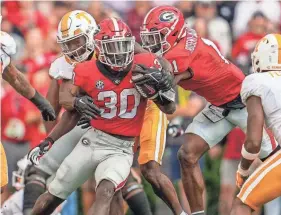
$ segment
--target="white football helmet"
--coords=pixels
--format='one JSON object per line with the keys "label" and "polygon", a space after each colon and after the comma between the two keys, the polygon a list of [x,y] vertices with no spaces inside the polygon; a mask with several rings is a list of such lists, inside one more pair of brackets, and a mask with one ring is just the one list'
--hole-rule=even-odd
{"label": "white football helmet", "polygon": [[99,31],[95,19],[88,13],[84,11],[80,10],[76,10],[69,12],[63,16],[58,26],[57,37],[57,41],[61,46],[63,54],[67,56],[72,60],[79,62],[85,61],[94,50],[94,41],[93,36]]}
{"label": "white football helmet", "polygon": [[251,56],[252,60],[252,64],[253,66],[254,72],[258,72],[271,71],[277,70],[281,71],[281,34],[269,34],[264,37],[257,43],[253,52]]}
{"label": "white football helmet", "polygon": [[17,171],[13,171],[12,176],[12,186],[16,188],[18,190],[22,189],[24,186],[24,177],[25,171],[28,165],[31,164],[29,160],[27,158],[27,154],[24,158],[20,159],[17,163],[18,169]]}

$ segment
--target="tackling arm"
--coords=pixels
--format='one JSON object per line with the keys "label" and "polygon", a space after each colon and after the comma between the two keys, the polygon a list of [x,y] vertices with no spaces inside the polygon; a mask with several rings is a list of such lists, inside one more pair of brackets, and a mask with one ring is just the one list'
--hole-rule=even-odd
{"label": "tackling arm", "polygon": [[4,68],[3,77],[15,90],[23,96],[30,100],[33,104],[37,106],[37,107],[41,112],[42,116],[45,121],[51,121],[55,120],[56,117],[55,112],[53,108],[47,100],[39,93],[34,89],[23,74],[11,63],[9,65]]}
{"label": "tackling arm", "polygon": [[248,114],[247,127],[247,131],[246,140],[243,147],[242,152],[241,168],[244,170],[248,170],[254,160],[255,159],[249,159],[250,155],[247,160],[246,156],[242,154],[244,154],[257,155],[256,158],[260,151],[263,132],[264,120],[264,114],[262,105],[260,97],[252,96],[247,99],[247,108]]}

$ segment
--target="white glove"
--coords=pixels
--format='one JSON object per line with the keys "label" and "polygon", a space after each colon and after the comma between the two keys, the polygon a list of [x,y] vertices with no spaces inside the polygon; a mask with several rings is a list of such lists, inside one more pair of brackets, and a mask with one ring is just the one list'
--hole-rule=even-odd
{"label": "white glove", "polygon": [[10,55],[12,55],[16,53],[16,44],[14,39],[8,34],[2,31],[0,31],[0,43],[1,47],[0,52],[0,58],[2,71],[0,72],[3,72],[6,67],[10,64],[11,60]]}

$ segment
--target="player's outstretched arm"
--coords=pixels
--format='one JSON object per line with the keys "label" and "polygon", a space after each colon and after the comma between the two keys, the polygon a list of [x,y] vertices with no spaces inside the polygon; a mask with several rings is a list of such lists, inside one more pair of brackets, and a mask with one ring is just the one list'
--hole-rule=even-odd
{"label": "player's outstretched arm", "polygon": [[261,98],[256,96],[252,96],[247,99],[247,109],[248,113],[247,126],[247,131],[246,140],[242,148],[242,158],[240,163],[238,167],[236,182],[238,187],[242,186],[245,180],[249,175],[249,169],[254,160],[258,157],[261,148],[261,144],[263,132],[264,120],[264,114],[262,105],[261,100]]}
{"label": "player's outstretched arm", "polygon": [[46,121],[52,121],[56,119],[56,115],[54,110],[50,103],[39,93],[34,89],[24,75],[11,63],[9,65],[4,68],[3,77],[3,79],[7,81],[17,92],[28,99],[34,104],[35,104],[40,111],[41,111],[43,119]]}

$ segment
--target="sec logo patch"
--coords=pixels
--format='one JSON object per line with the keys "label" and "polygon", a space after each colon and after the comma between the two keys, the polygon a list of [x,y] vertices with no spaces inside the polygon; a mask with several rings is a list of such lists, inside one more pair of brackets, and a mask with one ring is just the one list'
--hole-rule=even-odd
{"label": "sec logo patch", "polygon": [[177,17],[176,17],[175,13],[174,13],[170,11],[166,11],[162,13],[161,13],[159,17],[159,20],[162,22],[174,22],[172,21],[176,20]]}
{"label": "sec logo patch", "polygon": [[102,90],[104,87],[104,82],[100,80],[96,82],[96,88],[100,90]]}

